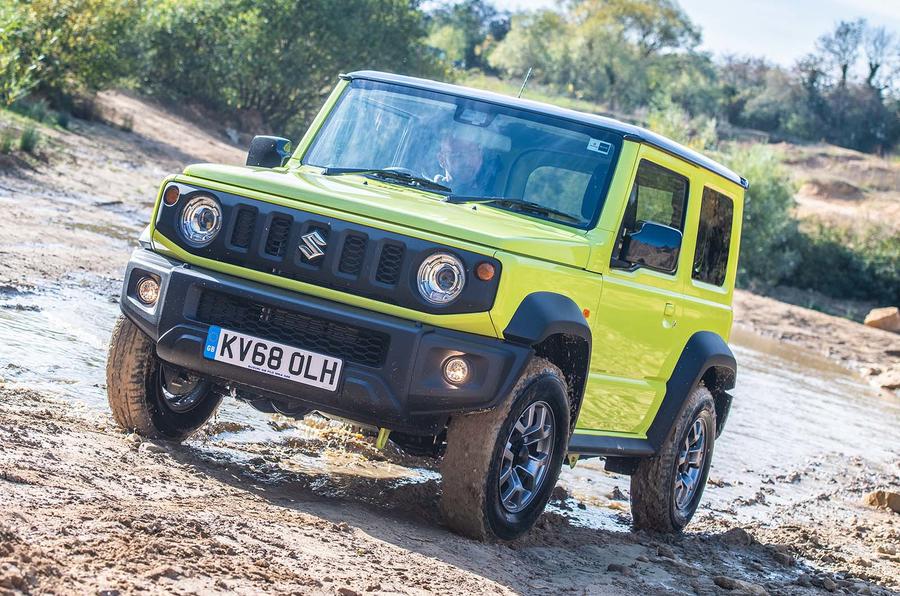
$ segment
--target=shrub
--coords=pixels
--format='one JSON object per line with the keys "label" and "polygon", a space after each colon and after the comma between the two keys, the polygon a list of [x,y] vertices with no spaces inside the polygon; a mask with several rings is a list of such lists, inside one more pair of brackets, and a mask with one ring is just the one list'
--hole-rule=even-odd
{"label": "shrub", "polygon": [[15,136],[10,128],[4,128],[0,136],[0,154],[7,154],[11,153]]}
{"label": "shrub", "polygon": [[34,125],[28,125],[21,134],[19,141],[19,148],[26,153],[33,153],[40,139],[40,134]]}
{"label": "shrub", "polygon": [[56,122],[61,128],[68,129],[70,122],[71,116],[67,110],[62,110],[57,113],[56,118]]}
{"label": "shrub", "polygon": [[878,301],[885,305],[900,305],[900,236],[888,226],[870,226],[863,229],[847,229],[830,227],[817,220],[803,221],[800,232],[793,238],[791,243],[800,260],[799,266],[785,283],[795,287],[815,290],[834,298]]}

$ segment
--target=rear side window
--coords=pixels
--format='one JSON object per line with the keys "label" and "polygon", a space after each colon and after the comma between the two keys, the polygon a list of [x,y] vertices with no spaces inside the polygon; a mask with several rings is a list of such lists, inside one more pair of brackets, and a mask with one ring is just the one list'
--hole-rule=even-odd
{"label": "rear side window", "polygon": [[697,240],[692,276],[696,280],[719,286],[724,284],[729,255],[733,218],[733,200],[725,195],[708,188],[704,188],[702,197]]}

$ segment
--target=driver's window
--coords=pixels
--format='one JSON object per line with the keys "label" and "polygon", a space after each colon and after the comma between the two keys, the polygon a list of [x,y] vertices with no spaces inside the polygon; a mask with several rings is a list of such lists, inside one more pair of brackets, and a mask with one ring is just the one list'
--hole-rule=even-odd
{"label": "driver's window", "polygon": [[641,224],[648,221],[672,227],[683,232],[688,190],[688,179],[683,176],[647,160],[642,160],[639,165],[634,185],[631,191],[625,211],[616,248],[614,252],[614,258],[619,258],[622,242],[626,235],[639,229]]}

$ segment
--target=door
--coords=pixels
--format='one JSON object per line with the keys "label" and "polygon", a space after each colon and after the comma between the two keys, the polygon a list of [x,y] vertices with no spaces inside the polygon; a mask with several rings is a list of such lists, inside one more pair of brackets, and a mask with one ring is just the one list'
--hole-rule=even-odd
{"label": "door", "polygon": [[681,297],[684,287],[684,255],[679,254],[674,271],[662,271],[639,265],[639,259],[623,250],[627,235],[640,229],[646,221],[668,226],[683,233],[689,193],[690,166],[645,145],[640,151],[638,164],[629,197],[620,214],[618,235],[612,249],[609,269],[603,273],[603,284],[600,304],[593,326],[592,371],[578,426],[587,429],[639,434],[645,432],[664,394],[665,384],[685,341],[678,320],[683,308]]}

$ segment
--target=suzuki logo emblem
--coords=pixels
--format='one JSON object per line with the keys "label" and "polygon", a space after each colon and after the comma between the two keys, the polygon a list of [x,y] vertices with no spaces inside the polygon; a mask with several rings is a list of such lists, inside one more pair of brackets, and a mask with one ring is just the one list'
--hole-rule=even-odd
{"label": "suzuki logo emblem", "polygon": [[301,236],[302,244],[298,247],[303,255],[308,261],[312,261],[323,256],[326,245],[326,241],[322,236],[318,230],[312,232]]}

